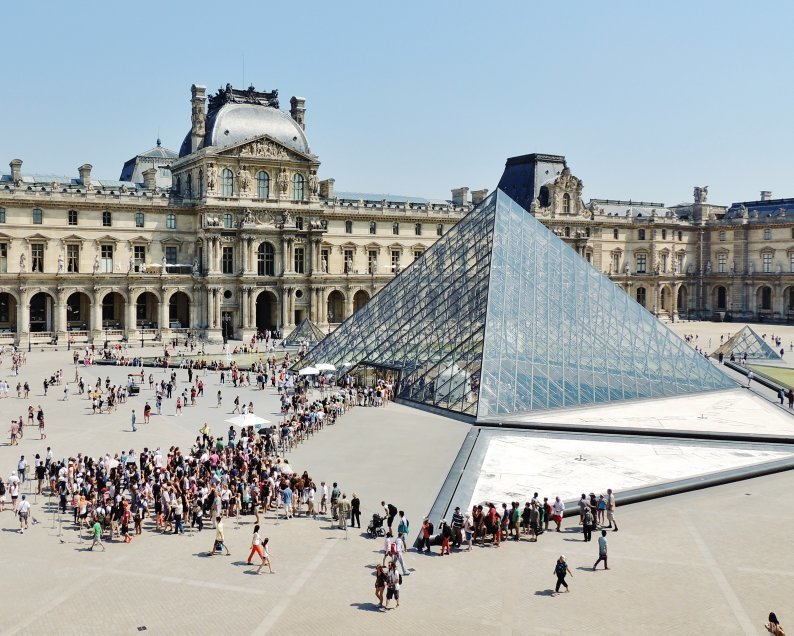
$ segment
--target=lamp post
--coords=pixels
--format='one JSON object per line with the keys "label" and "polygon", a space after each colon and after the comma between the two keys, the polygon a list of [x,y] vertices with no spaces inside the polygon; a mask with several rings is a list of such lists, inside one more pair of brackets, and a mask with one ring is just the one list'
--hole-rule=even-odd
{"label": "lamp post", "polygon": [[228,344],[228,325],[230,321],[230,317],[228,313],[224,313],[222,318],[223,330],[223,340],[224,344]]}
{"label": "lamp post", "polygon": [[29,326],[28,335],[28,352],[31,352],[32,349],[30,348],[32,347],[31,342],[31,337],[30,328]]}

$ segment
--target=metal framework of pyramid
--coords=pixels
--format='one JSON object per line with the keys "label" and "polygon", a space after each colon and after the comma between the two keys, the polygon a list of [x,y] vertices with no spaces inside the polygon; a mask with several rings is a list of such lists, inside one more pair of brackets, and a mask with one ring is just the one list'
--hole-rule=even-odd
{"label": "metal framework of pyramid", "polygon": [[338,367],[373,367],[397,380],[396,397],[484,421],[526,411],[569,407],[622,400],[671,396],[736,387],[735,383],[615,285],[499,189],[481,203],[335,331],[309,352],[302,364],[330,362]]}
{"label": "metal framework of pyramid", "polygon": [[712,355],[715,358],[722,354],[725,358],[729,358],[732,353],[737,358],[741,358],[746,354],[747,359],[780,359],[780,355],[760,336],[748,325],[743,328],[717,348]]}
{"label": "metal framework of pyramid", "polygon": [[320,341],[326,336],[319,327],[309,319],[305,317],[284,341],[285,346],[300,346],[307,342],[311,347]]}

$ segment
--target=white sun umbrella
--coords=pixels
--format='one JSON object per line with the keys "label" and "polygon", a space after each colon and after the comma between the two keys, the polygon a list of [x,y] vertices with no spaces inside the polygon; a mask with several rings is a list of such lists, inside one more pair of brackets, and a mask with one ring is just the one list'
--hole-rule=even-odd
{"label": "white sun umbrella", "polygon": [[251,413],[245,413],[225,420],[225,422],[242,427],[253,426],[255,427],[271,423],[270,421],[266,419]]}
{"label": "white sun umbrella", "polygon": [[328,363],[318,363],[315,368],[321,371],[335,371],[336,367],[332,364]]}
{"label": "white sun umbrella", "polygon": [[300,370],[299,369],[298,374],[303,376],[310,375],[316,375],[319,373],[319,369],[315,367],[306,367]]}

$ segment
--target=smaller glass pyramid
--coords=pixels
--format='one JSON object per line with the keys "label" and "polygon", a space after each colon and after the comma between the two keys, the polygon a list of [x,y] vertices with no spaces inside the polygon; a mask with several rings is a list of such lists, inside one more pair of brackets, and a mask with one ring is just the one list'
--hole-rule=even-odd
{"label": "smaller glass pyramid", "polygon": [[721,353],[727,360],[732,354],[737,358],[742,358],[746,355],[747,359],[780,359],[780,355],[760,336],[752,329],[748,326],[745,326],[714,351],[711,357],[718,358]]}
{"label": "smaller glass pyramid", "polygon": [[323,339],[325,335],[319,327],[309,319],[305,318],[292,332],[284,341],[285,346],[301,346],[305,343],[311,347]]}

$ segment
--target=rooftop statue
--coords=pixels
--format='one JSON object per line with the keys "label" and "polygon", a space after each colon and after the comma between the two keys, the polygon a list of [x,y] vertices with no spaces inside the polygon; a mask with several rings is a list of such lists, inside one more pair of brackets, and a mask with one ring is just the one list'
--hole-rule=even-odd
{"label": "rooftop statue", "polygon": [[234,89],[230,83],[227,83],[225,88],[220,88],[216,94],[209,97],[209,111],[214,111],[219,109],[224,105],[228,103],[239,103],[258,104],[264,106],[275,108],[279,108],[278,95],[278,90],[274,90],[269,92],[257,92],[252,85],[244,90]]}

